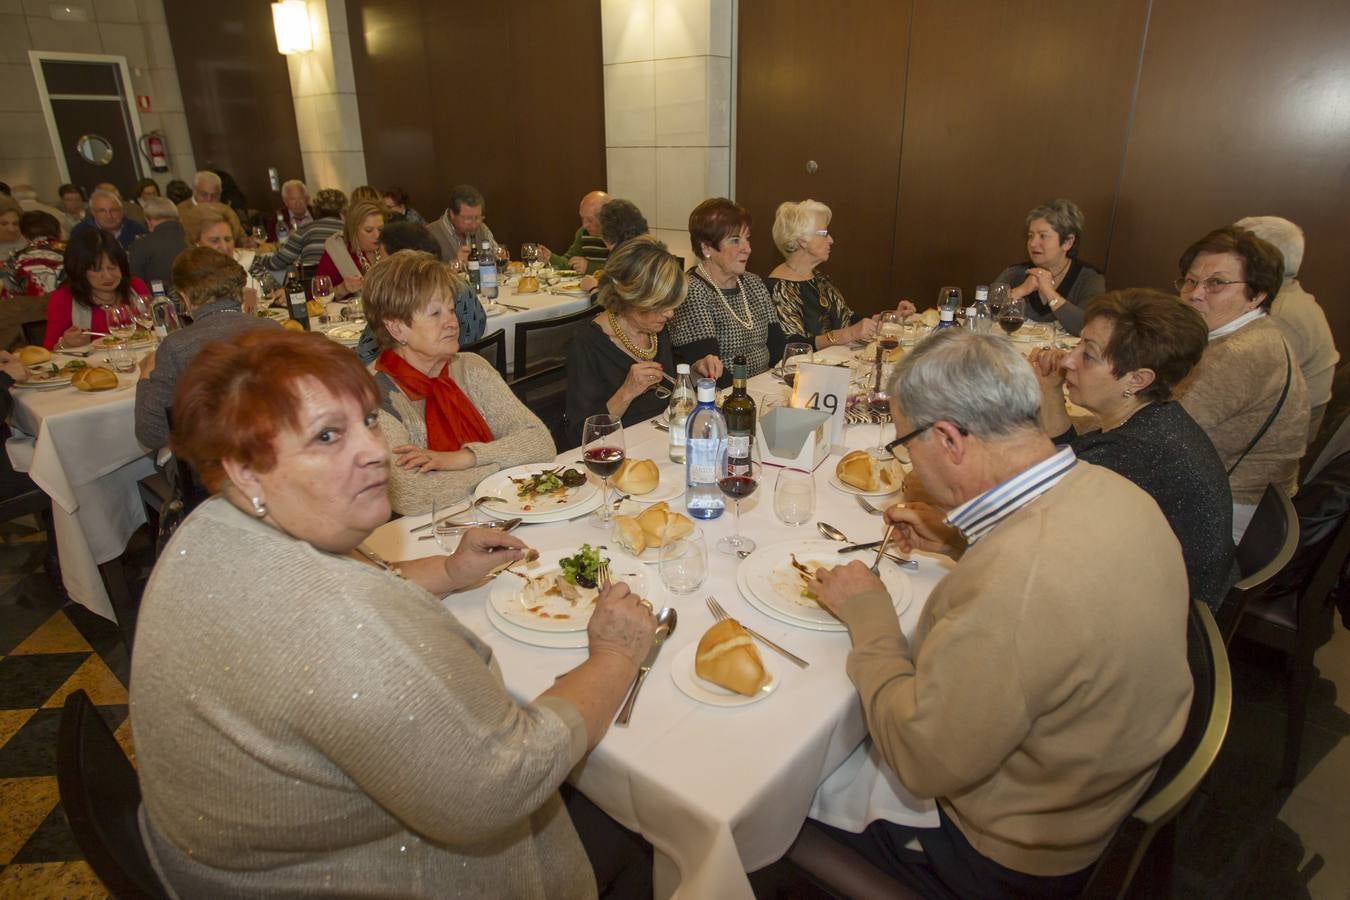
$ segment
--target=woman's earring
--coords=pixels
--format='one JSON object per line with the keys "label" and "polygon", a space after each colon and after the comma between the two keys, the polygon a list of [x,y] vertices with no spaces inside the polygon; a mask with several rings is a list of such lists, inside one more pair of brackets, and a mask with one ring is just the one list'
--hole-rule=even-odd
{"label": "woman's earring", "polygon": [[253,495],[250,499],[252,505],[253,513],[257,518],[263,518],[267,515],[267,510],[262,498]]}
{"label": "woman's earring", "polygon": [[1123,391],[1122,397],[1125,399],[1128,399],[1133,396],[1134,392],[1129,389]]}

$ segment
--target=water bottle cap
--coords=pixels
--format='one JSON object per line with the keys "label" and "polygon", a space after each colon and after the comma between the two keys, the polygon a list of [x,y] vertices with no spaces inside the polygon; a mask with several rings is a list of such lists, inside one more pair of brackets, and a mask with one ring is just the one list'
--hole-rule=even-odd
{"label": "water bottle cap", "polygon": [[713,403],[716,398],[716,383],[713,379],[703,378],[698,381],[697,388],[697,400],[701,403]]}
{"label": "water bottle cap", "polygon": [[976,287],[975,292],[975,296],[976,300],[987,300],[989,293],[989,286],[981,285]]}
{"label": "water bottle cap", "polygon": [[677,375],[687,375],[691,374],[690,364],[679,363],[681,364],[677,364]]}

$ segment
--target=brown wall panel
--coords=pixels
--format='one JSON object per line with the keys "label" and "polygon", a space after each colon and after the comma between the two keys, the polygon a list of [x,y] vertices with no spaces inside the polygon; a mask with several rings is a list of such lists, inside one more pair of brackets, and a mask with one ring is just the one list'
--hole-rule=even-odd
{"label": "brown wall panel", "polygon": [[1283,215],[1304,227],[1308,244],[1300,280],[1321,299],[1344,357],[1350,349],[1350,308],[1341,298],[1350,276],[1350,119],[1345,112],[1350,104],[1350,4],[1301,2],[1273,5],[1255,0],[1233,0],[1220,11],[1179,0],[1154,0],[1135,119],[1129,141],[1116,230],[1110,250],[1110,283],[1167,287],[1176,276],[1176,263],[1185,246],[1211,229],[1246,215]]}
{"label": "brown wall panel", "polygon": [[[741,0],[739,7],[737,165],[736,198],[754,215],[752,270],[765,275],[781,261],[770,232],[778,203],[810,197],[831,206],[834,216],[829,228],[836,244],[826,268],[854,309],[869,312],[894,304],[899,296],[886,277],[891,263],[905,90],[906,49],[909,39],[910,5],[883,0],[831,5],[805,0]],[[806,172],[808,159],[820,167],[814,175]]]}
{"label": "brown wall panel", "polygon": [[472,183],[486,195],[486,217],[495,234],[517,254],[521,241],[538,240],[561,252],[578,224],[577,205],[582,194],[605,184],[603,77],[599,3],[572,4],[564,17],[546,0],[513,0],[492,4],[406,0],[348,0],[347,4],[368,177],[377,188],[397,184],[409,191],[416,207],[430,219],[444,211],[451,187],[460,182]]}
{"label": "brown wall panel", "polygon": [[922,307],[933,305],[939,286],[953,283],[966,288],[992,280],[1006,265],[1025,259],[1025,213],[1055,196],[1071,199],[1084,210],[1087,226],[1079,257],[1100,267],[1103,263],[1146,15],[1146,0],[1107,4],[1065,0],[1024,3],[984,0],[953,3],[919,0],[915,8],[900,176],[893,279]]}
{"label": "brown wall panel", "polygon": [[209,15],[196,0],[164,0],[165,13],[183,97],[189,131],[198,166],[231,172],[253,208],[268,209],[278,206],[281,197],[270,189],[267,168],[276,166],[282,179],[304,176],[286,59],[276,51],[270,7],[268,3],[239,3],[212,6]]}

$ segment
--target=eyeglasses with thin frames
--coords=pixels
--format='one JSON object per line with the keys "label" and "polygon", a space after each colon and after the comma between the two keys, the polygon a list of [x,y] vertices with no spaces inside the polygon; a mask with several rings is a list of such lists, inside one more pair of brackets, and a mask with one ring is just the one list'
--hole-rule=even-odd
{"label": "eyeglasses with thin frames", "polygon": [[1198,286],[1203,287],[1205,294],[1212,294],[1217,293],[1227,286],[1234,284],[1250,284],[1244,280],[1227,281],[1214,276],[1201,281],[1188,277],[1177,278],[1174,282],[1174,286],[1180,293],[1188,293],[1194,290]]}

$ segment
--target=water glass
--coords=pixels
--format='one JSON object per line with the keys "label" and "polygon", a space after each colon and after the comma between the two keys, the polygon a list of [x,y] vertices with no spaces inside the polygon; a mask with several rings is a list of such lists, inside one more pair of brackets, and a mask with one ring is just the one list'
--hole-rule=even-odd
{"label": "water glass", "polygon": [[[431,522],[436,523],[432,529],[436,542],[445,553],[453,553],[457,547],[460,537],[467,528],[464,526],[453,526],[445,524],[441,521],[477,521],[477,509],[471,505],[467,510],[463,509],[463,501],[449,501],[433,496]],[[452,514],[452,510],[459,510],[459,514]]]}
{"label": "water glass", "polygon": [[116,372],[124,374],[134,372],[137,368],[137,360],[135,356],[128,348],[127,343],[118,343],[111,351],[107,357],[108,361]]}
{"label": "water glass", "polygon": [[779,520],[788,525],[800,525],[810,521],[815,511],[815,487],[812,473],[799,468],[785,467],[780,470],[775,482],[774,497],[774,511]]}
{"label": "water glass", "polygon": [[687,535],[673,540],[667,539],[660,549],[658,566],[662,582],[667,590],[675,594],[688,594],[698,590],[706,580],[708,569],[708,553],[705,539],[702,529],[696,525]]}

